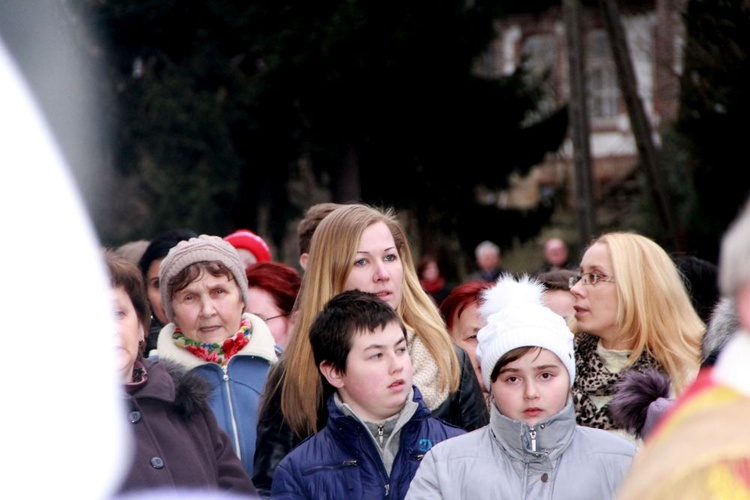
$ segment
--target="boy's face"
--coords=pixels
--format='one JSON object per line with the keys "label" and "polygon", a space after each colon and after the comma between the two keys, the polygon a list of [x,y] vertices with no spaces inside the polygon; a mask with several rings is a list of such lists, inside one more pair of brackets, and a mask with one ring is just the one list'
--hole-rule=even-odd
{"label": "boy's face", "polygon": [[491,391],[500,412],[508,418],[525,422],[531,426],[560,412],[565,406],[569,394],[570,386],[569,374],[560,359],[552,352],[542,348],[531,350],[521,357],[503,367],[495,381],[491,383]]}
{"label": "boy's face", "polygon": [[373,332],[355,333],[352,339],[352,346],[347,358],[346,373],[340,373],[325,362],[321,363],[321,372],[338,391],[340,398],[362,419],[375,422],[380,422],[398,413],[403,407],[411,391],[413,375],[411,362],[403,332],[397,323],[391,322],[383,329],[378,329]]}

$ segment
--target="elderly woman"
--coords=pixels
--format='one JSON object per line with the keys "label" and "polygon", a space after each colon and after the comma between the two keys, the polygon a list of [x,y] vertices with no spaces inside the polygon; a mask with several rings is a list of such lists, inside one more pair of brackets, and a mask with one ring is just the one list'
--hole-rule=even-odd
{"label": "elderly woman", "polygon": [[657,369],[669,377],[673,393],[678,396],[691,382],[698,372],[700,360],[700,345],[705,326],[693,307],[678,270],[669,255],[654,241],[634,233],[615,232],[601,235],[584,252],[578,276],[571,278],[571,292],[576,298],[574,309],[579,333],[576,337],[576,377],[573,389],[578,422],[582,425],[616,431],[632,439],[637,436],[617,428],[609,412],[609,404],[618,383],[627,370]]}
{"label": "elderly woman", "polygon": [[228,436],[218,425],[207,401],[208,387],[202,379],[166,362],[142,358],[142,350],[150,318],[149,306],[140,272],[134,264],[108,251],[105,255],[111,281],[116,333],[115,342],[115,355],[116,369],[121,378],[127,398],[134,439],[132,460],[123,482],[119,488],[120,493],[159,489],[187,491],[207,490],[254,494],[255,489],[233,450]]}
{"label": "elderly woman", "polygon": [[220,425],[229,435],[246,471],[251,472],[255,447],[258,404],[270,367],[277,362],[277,352],[272,334],[262,319],[248,312],[248,287],[244,267],[235,248],[218,236],[203,235],[178,243],[161,263],[159,277],[164,311],[169,323],[160,332],[157,344],[158,359],[173,360],[209,382],[212,388],[210,404]]}

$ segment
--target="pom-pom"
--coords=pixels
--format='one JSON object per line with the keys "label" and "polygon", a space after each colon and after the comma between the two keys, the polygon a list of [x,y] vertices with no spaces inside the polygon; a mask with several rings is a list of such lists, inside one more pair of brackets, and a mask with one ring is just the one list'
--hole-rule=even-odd
{"label": "pom-pom", "polygon": [[498,313],[513,303],[544,306],[542,299],[545,289],[544,285],[524,273],[517,281],[510,273],[504,273],[498,279],[494,286],[484,291],[482,296],[483,302],[479,309],[480,314],[486,322],[493,313]]}

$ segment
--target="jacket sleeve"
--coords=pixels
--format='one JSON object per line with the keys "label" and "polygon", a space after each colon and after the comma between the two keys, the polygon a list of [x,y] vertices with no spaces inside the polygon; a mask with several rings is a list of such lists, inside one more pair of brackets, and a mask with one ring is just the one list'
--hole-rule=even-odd
{"label": "jacket sleeve", "polygon": [[438,499],[443,499],[440,489],[436,464],[432,450],[430,450],[425,455],[419,466],[406,494],[405,500]]}
{"label": "jacket sleeve", "polygon": [[[269,399],[262,406],[258,415],[256,446],[254,459],[252,480],[260,496],[265,497],[270,496],[274,471],[283,458],[291,451],[296,443],[294,433],[286,422],[281,411],[281,397],[280,390],[276,390],[265,395]],[[280,376],[281,367],[277,366],[269,375],[266,388],[269,391],[278,386],[277,382]]]}
{"label": "jacket sleeve", "polygon": [[489,423],[489,413],[485,398],[475,374],[471,361],[467,353],[461,347],[453,345],[461,368],[460,383],[458,391],[450,395],[446,401],[433,411],[434,416],[469,431],[482,427]]}

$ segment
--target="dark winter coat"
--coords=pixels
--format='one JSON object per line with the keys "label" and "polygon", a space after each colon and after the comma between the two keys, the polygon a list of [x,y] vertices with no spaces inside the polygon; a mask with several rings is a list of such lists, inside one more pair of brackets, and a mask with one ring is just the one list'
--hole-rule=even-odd
{"label": "dark winter coat", "polygon": [[329,418],[326,427],[300,444],[281,461],[274,474],[271,498],[351,499],[392,498],[396,500],[404,497],[424,455],[434,445],[449,438],[464,434],[464,430],[431,417],[431,413],[424,403],[419,392],[415,386],[413,400],[418,405],[414,414],[401,428],[399,436],[399,447],[389,476],[369,429],[355,417],[345,415],[330,396],[328,403]]}
{"label": "dark winter coat", "polygon": [[168,362],[143,359],[147,381],[140,389],[127,399],[128,417],[133,433],[132,463],[120,488],[120,493],[148,489],[165,488],[172,491],[179,490],[206,489],[254,495],[255,489],[241,462],[234,452],[229,437],[219,427],[213,414],[208,405],[209,385],[198,376],[185,372],[176,365]]}
{"label": "dark winter coat", "polygon": [[[269,496],[275,468],[284,457],[307,436],[297,436],[285,421],[281,412],[281,392],[279,388],[274,393],[266,394],[267,400],[258,418],[256,449],[252,479],[255,486],[261,496]],[[489,412],[469,357],[465,351],[459,347],[454,347],[462,370],[459,390],[449,396],[444,403],[431,412],[433,416],[468,431],[482,427],[489,422]],[[324,400],[319,407],[317,428],[322,430],[328,419],[328,411]],[[278,379],[284,367],[282,365],[269,376],[268,387],[278,387]]]}

